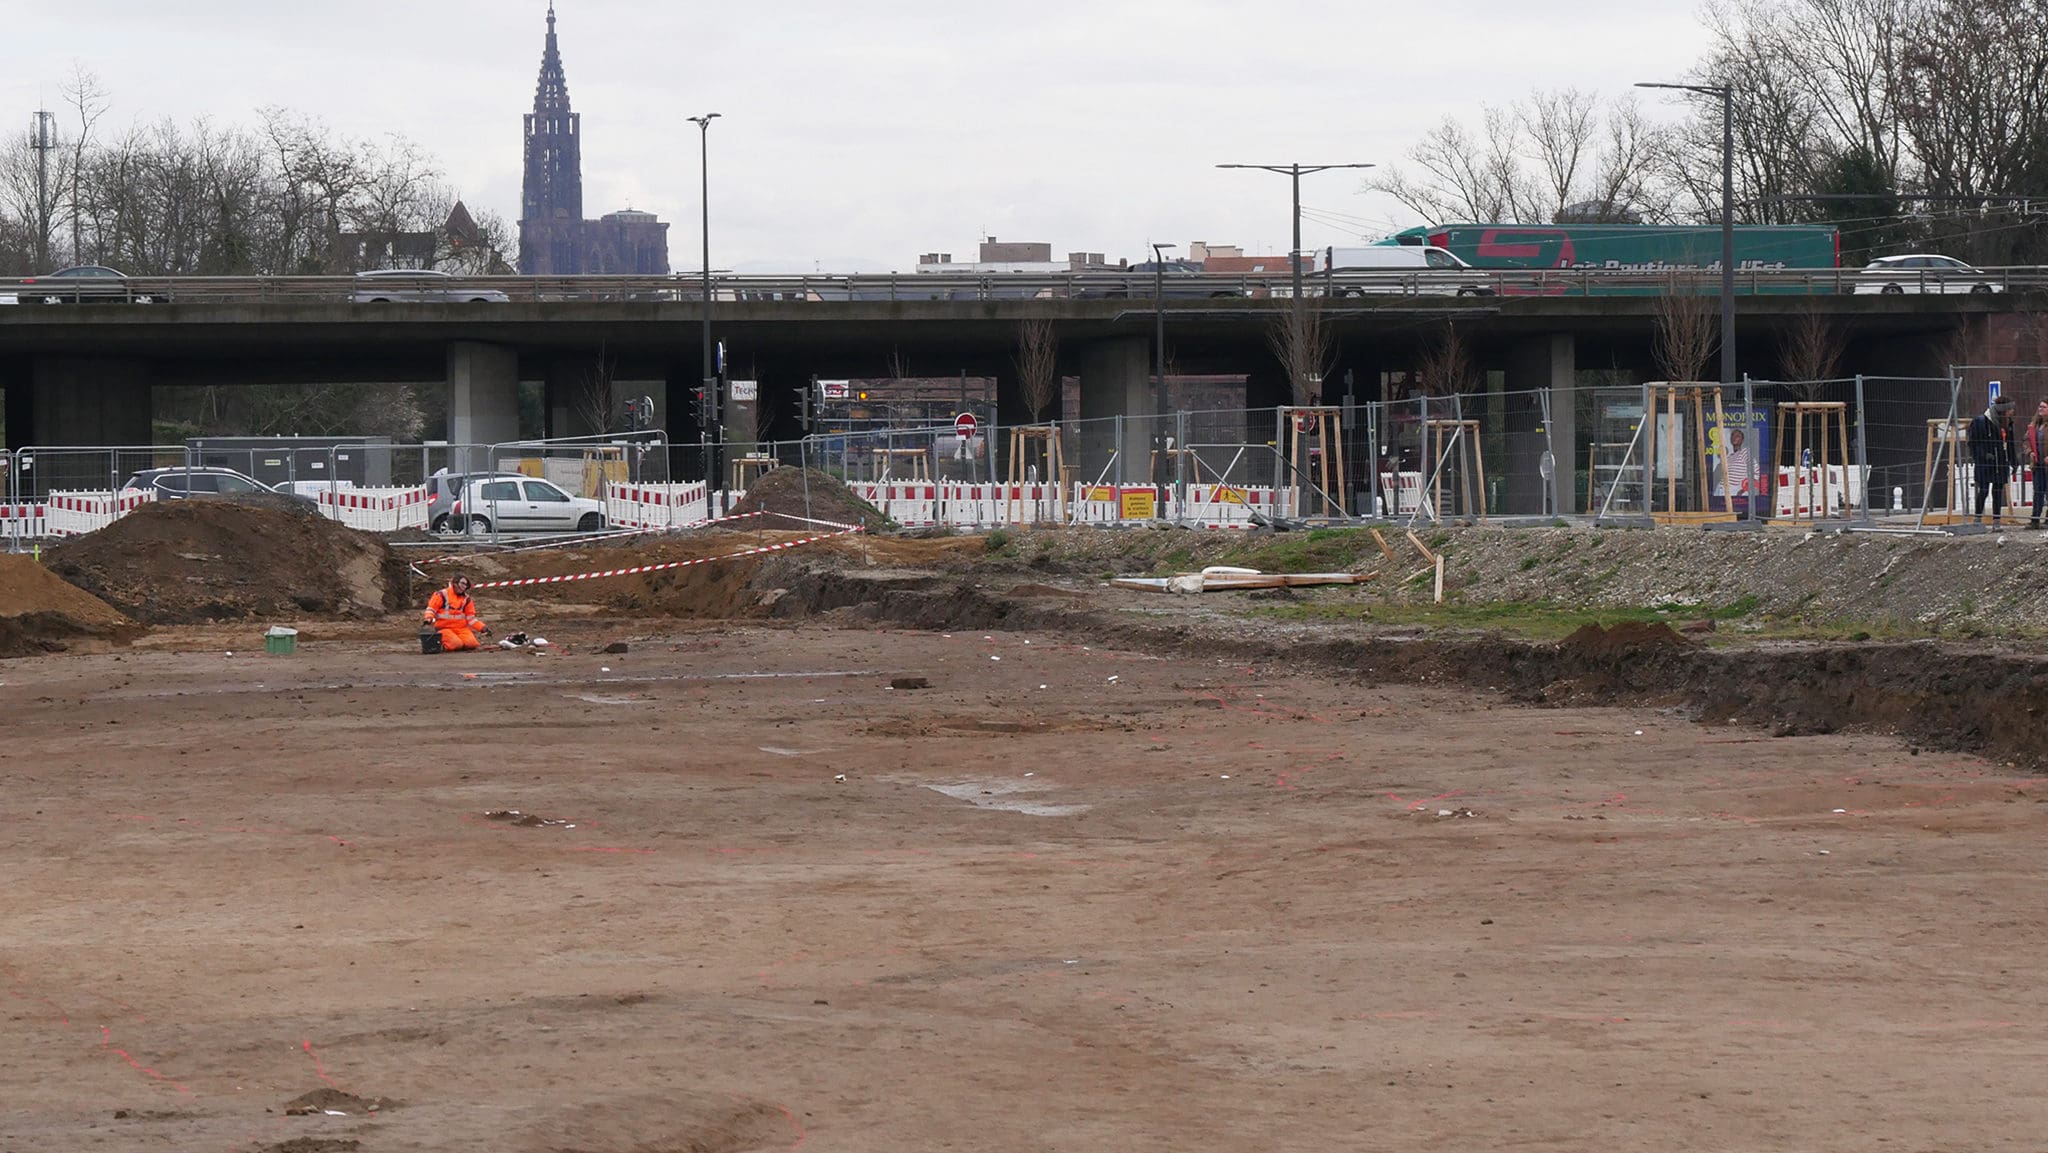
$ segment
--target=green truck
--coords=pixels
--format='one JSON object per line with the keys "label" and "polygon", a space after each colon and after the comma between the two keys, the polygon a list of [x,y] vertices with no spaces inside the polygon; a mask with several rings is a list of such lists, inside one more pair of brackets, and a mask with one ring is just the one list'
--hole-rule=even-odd
{"label": "green truck", "polygon": [[[1712,272],[1720,270],[1722,238],[1719,226],[1598,224],[1594,225],[1538,225],[1456,223],[1407,229],[1388,238],[1381,244],[1442,247],[1479,269],[1574,270],[1642,275]],[[1734,228],[1736,271],[1835,270],[1840,262],[1840,233],[1832,225],[1747,225]],[[1775,284],[1765,291],[1800,293],[1799,285]],[[1575,288],[1559,282],[1534,291],[1573,292]],[[1614,285],[1613,292],[1643,291]]]}

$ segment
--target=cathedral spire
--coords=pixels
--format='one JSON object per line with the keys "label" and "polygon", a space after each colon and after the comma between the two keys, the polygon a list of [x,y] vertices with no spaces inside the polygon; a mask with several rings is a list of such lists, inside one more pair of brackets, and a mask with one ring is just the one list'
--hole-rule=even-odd
{"label": "cathedral spire", "polygon": [[572,108],[556,30],[557,18],[552,1],[547,11],[547,31],[532,113],[525,117],[525,167],[522,210],[522,271],[568,273],[580,271],[576,254],[576,231],[582,227],[583,209],[580,158],[580,117]]}
{"label": "cathedral spire", "polygon": [[548,26],[536,93],[535,113],[539,115],[554,113],[567,114],[571,108],[556,28],[557,19],[554,6],[551,2],[546,16]]}

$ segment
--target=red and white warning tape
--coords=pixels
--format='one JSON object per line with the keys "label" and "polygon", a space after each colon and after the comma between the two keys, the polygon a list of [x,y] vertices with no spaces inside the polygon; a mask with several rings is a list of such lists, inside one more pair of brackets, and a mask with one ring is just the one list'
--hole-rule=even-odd
{"label": "red and white warning tape", "polygon": [[791,549],[864,531],[858,525],[840,531],[763,546],[732,553],[694,559],[575,574],[476,583],[472,587],[477,590],[555,584],[657,572]]}

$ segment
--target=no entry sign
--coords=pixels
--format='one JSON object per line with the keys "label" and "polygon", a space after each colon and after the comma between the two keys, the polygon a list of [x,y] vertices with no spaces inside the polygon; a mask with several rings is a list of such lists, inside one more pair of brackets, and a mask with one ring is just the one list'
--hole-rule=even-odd
{"label": "no entry sign", "polygon": [[978,423],[976,418],[972,413],[964,412],[957,415],[955,422],[956,431],[962,439],[970,439],[977,433]]}

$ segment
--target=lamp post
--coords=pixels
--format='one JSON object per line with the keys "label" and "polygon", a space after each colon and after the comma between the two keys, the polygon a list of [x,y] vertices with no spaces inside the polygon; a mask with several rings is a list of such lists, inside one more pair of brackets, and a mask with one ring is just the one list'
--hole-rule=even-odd
{"label": "lamp post", "polygon": [[[1155,315],[1154,380],[1155,406],[1151,481],[1157,491],[1161,486],[1164,473],[1164,419],[1169,407],[1165,374],[1164,318],[1164,250],[1177,246],[1169,243],[1153,243],[1155,282]],[[1164,517],[1164,500],[1155,499],[1155,517]]]}
{"label": "lamp post", "polygon": [[1300,180],[1303,175],[1338,169],[1363,169],[1375,167],[1369,163],[1306,165],[1296,163],[1287,165],[1221,164],[1215,166],[1222,169],[1256,169],[1290,176],[1292,183],[1292,244],[1291,263],[1293,267],[1293,291],[1295,299],[1301,299],[1303,295]]}
{"label": "lamp post", "polygon": [[713,306],[709,252],[708,164],[708,131],[711,121],[722,115],[714,112],[705,115],[686,118],[700,128],[700,167],[702,198],[702,255],[701,278],[702,359],[701,382],[704,398],[703,411],[700,418],[700,442],[706,445],[705,459],[709,492],[723,487],[718,447],[723,441],[723,402],[719,395],[712,337],[712,312]]}
{"label": "lamp post", "polygon": [[1721,384],[1738,383],[1734,295],[1735,287],[1733,150],[1732,106],[1733,88],[1727,85],[1701,85],[1674,83],[1639,82],[1635,86],[1641,88],[1677,90],[1714,97],[1722,102],[1723,130],[1721,298],[1720,303],[1721,338]]}

